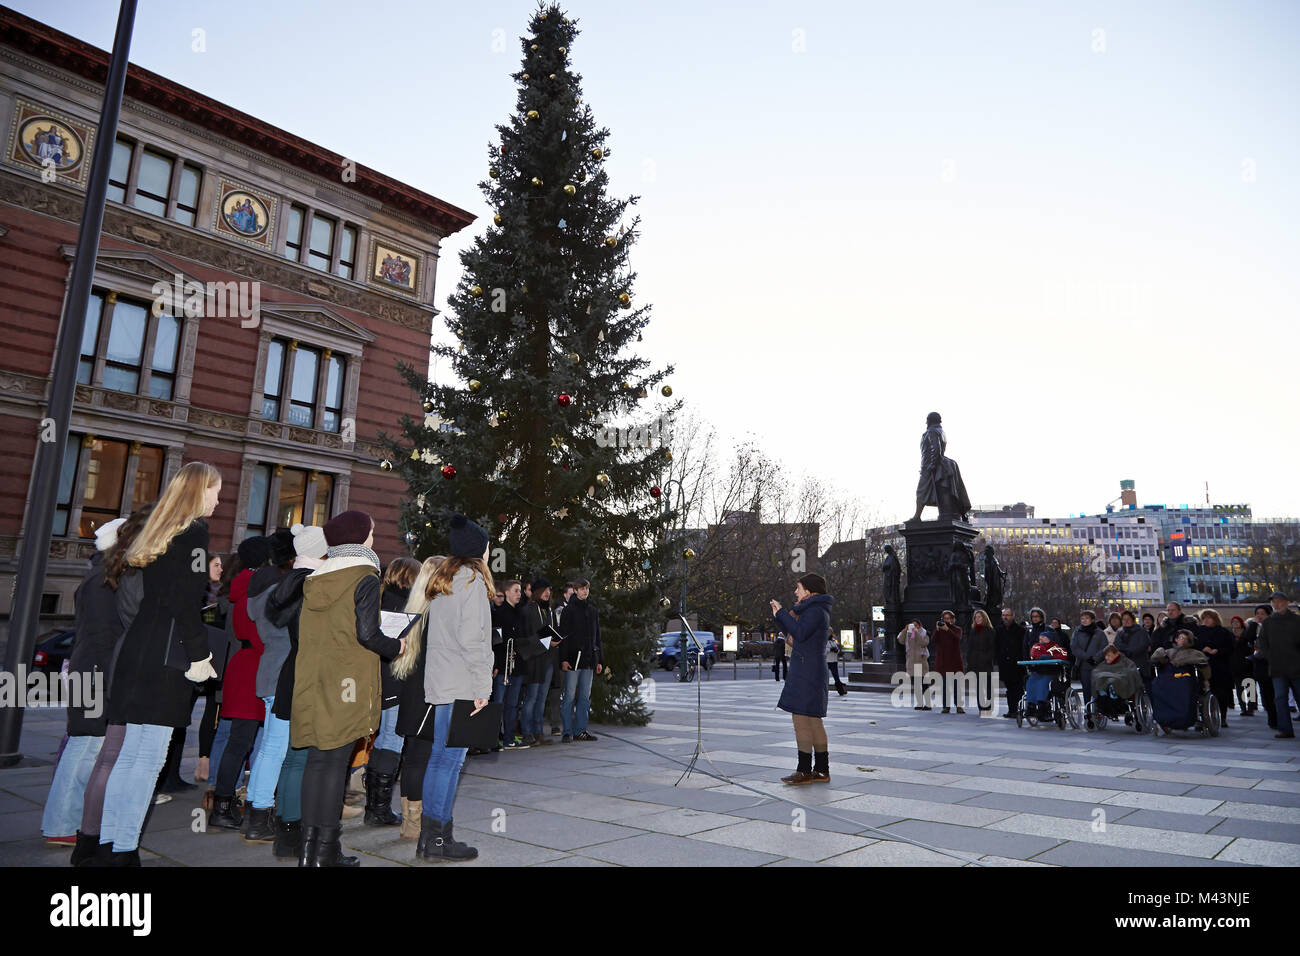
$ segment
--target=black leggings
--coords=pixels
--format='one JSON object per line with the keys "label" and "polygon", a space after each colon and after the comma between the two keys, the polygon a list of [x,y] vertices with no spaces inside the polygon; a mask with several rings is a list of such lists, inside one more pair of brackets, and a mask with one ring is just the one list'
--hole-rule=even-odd
{"label": "black leggings", "polygon": [[340,825],[350,764],[355,748],[355,741],[341,747],[325,751],[314,747],[309,747],[301,785],[301,822],[303,827],[332,827]]}
{"label": "black leggings", "polygon": [[214,788],[216,797],[229,797],[233,796],[243,768],[255,741],[260,722],[252,719],[236,718],[231,720],[230,733],[217,774]]}
{"label": "black leggings", "polygon": [[401,784],[401,796],[414,801],[422,801],[424,777],[432,750],[432,742],[415,736],[406,736],[402,757]]}
{"label": "black leggings", "polygon": [[220,705],[216,700],[217,689],[219,685],[217,681],[211,680],[206,682],[198,689],[197,695],[205,699],[205,705],[199,728],[198,740],[199,746],[199,758],[210,757],[219,718]]}

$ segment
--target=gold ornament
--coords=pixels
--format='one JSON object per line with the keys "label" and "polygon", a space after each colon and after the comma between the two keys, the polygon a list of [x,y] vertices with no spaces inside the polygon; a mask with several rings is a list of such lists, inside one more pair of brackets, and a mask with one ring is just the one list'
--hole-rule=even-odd
{"label": "gold ornament", "polygon": [[483,291],[481,287],[477,285],[473,285],[469,290],[470,294],[474,297],[478,297],[482,295]]}
{"label": "gold ornament", "polygon": [[610,248],[614,248],[618,245],[618,241],[617,237],[613,236],[607,236],[604,241],[605,245]]}
{"label": "gold ornament", "polygon": [[661,598],[659,603],[661,608],[668,609],[672,607],[672,600],[667,597]]}
{"label": "gold ornament", "polygon": [[529,120],[535,120],[539,119],[540,115],[537,110],[529,110],[526,115]]}
{"label": "gold ornament", "polygon": [[563,188],[564,193],[569,196],[573,196],[576,192],[576,186],[572,184],[566,184]]}
{"label": "gold ornament", "polygon": [[559,54],[563,55],[567,54],[567,48],[562,46],[558,48]]}
{"label": "gold ornament", "polygon": [[572,352],[567,355],[569,362],[576,365],[580,363],[580,357],[579,353]]}
{"label": "gold ornament", "polygon": [[530,74],[526,73],[523,73],[521,77],[522,80],[526,82],[526,81],[530,80]]}
{"label": "gold ornament", "polygon": [[553,74],[549,74],[549,79],[553,81],[557,79],[556,74],[552,73]]}
{"label": "gold ornament", "polygon": [[672,387],[668,385],[664,385],[661,389],[661,394],[665,397],[670,397],[673,393]]}
{"label": "gold ornament", "polygon": [[602,488],[608,486],[610,480],[608,475],[602,472],[597,474],[596,481]]}
{"label": "gold ornament", "polygon": [[567,25],[571,22],[570,21],[567,17],[562,17],[562,21],[561,19],[562,24]]}
{"label": "gold ornament", "polygon": [[624,390],[629,390],[631,386],[629,382],[623,381],[621,384],[621,388]]}
{"label": "gold ornament", "polygon": [[495,179],[499,178],[499,170],[495,167],[491,167],[489,170],[489,177]]}
{"label": "gold ornament", "polygon": [[503,222],[503,217],[499,214],[495,214],[493,218],[495,225],[500,226]]}
{"label": "gold ornament", "polygon": [[545,21],[547,18],[547,14],[543,12],[539,16],[540,20]]}
{"label": "gold ornament", "polygon": [[505,422],[509,420],[509,413],[507,409],[502,409],[497,412],[497,419],[501,422]]}
{"label": "gold ornament", "polygon": [[423,411],[427,414],[431,414],[434,410],[435,407],[433,402],[430,400],[425,400],[422,405]]}
{"label": "gold ornament", "polygon": [[534,176],[531,180],[532,185],[536,187],[541,187],[543,184],[542,178]]}
{"label": "gold ornament", "polygon": [[539,49],[539,45],[535,43],[530,45],[530,49],[535,52]]}
{"label": "gold ornament", "polygon": [[683,549],[682,555],[683,559],[688,561],[691,560],[696,556],[694,550],[690,548]]}
{"label": "gold ornament", "polygon": [[625,308],[629,307],[631,303],[630,295],[623,293],[618,298],[621,306]]}
{"label": "gold ornament", "polygon": [[482,383],[478,380],[472,379],[468,382],[468,386],[471,392],[477,392],[481,389]]}
{"label": "gold ornament", "polygon": [[664,459],[670,462],[673,458],[673,455],[670,449],[664,449]]}
{"label": "gold ornament", "polygon": [[592,150],[592,154],[593,158],[599,160],[603,158],[604,153],[601,148],[596,148]]}
{"label": "gold ornament", "polygon": [[379,465],[380,469],[386,472],[393,470],[393,464],[388,460],[382,460]]}

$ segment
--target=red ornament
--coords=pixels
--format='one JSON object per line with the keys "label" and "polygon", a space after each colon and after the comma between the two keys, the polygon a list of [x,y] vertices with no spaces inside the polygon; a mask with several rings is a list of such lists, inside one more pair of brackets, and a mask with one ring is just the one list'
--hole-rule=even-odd
{"label": "red ornament", "polygon": [[447,464],[442,467],[441,473],[444,478],[450,480],[455,478],[457,473],[456,469],[453,465]]}
{"label": "red ornament", "polygon": [[571,396],[567,393],[562,392],[557,397],[557,401],[560,407],[567,407],[571,404],[572,400]]}
{"label": "red ornament", "polygon": [[570,469],[570,465],[566,463],[562,465],[562,467],[565,471]]}
{"label": "red ornament", "polygon": [[654,486],[650,489],[650,493],[653,498],[658,499],[662,494],[662,490],[659,486]]}
{"label": "red ornament", "polygon": [[500,513],[498,516],[498,522],[503,524],[507,521],[508,517],[506,513]]}

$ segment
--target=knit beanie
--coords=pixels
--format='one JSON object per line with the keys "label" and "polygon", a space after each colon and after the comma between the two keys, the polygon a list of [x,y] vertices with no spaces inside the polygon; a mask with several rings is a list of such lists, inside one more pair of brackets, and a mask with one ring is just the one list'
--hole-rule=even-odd
{"label": "knit beanie", "polygon": [[245,569],[257,569],[266,563],[270,556],[270,540],[263,536],[253,536],[242,541],[238,546],[237,551],[240,561],[241,567]]}
{"label": "knit beanie", "polygon": [[296,554],[294,546],[293,535],[291,531],[280,528],[268,537],[270,545],[270,561],[277,567],[291,562]]}
{"label": "knit beanie", "polygon": [[346,544],[364,545],[373,528],[373,521],[367,513],[356,510],[348,510],[328,520],[322,528],[327,544],[331,547]]}
{"label": "knit beanie", "polygon": [[95,544],[97,551],[106,552],[112,549],[116,545],[119,527],[125,522],[126,518],[118,518],[101,525],[95,532]]}
{"label": "knit beanie", "polygon": [[461,514],[456,514],[451,519],[449,531],[449,554],[454,557],[471,558],[482,558],[489,541],[488,533],[478,525]]}
{"label": "knit beanie", "polygon": [[295,553],[299,556],[324,559],[326,553],[327,545],[323,529],[319,526],[307,526],[300,524],[295,524],[291,530],[293,537],[293,546]]}

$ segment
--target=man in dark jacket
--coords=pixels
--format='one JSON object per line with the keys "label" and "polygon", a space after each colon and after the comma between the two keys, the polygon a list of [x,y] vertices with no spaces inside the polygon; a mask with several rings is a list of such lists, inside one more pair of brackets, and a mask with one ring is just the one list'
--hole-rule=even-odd
{"label": "man in dark jacket", "polygon": [[505,750],[526,750],[530,745],[515,734],[519,705],[527,675],[526,660],[520,658],[522,626],[522,618],[519,606],[522,595],[522,586],[518,580],[510,580],[501,585],[505,600],[492,610],[492,627],[500,632],[500,645],[503,664],[502,677],[504,678],[502,744]]}
{"label": "man in dark jacket", "polygon": [[559,644],[554,637],[554,615],[550,606],[552,585],[544,579],[539,578],[531,584],[531,597],[523,609],[518,654],[526,657],[526,671],[521,722],[524,733],[524,742],[534,746],[552,744],[544,735],[544,723],[546,699],[552,679],[554,667],[559,667]]}
{"label": "man in dark jacket", "polygon": [[1163,623],[1157,627],[1152,637],[1153,643],[1152,651],[1159,648],[1173,649],[1175,640],[1178,631],[1186,629],[1195,632],[1196,621],[1184,615],[1180,603],[1170,601],[1166,609],[1167,616]]}
{"label": "man in dark jacket", "polygon": [[1281,592],[1275,592],[1270,599],[1273,612],[1260,626],[1257,647],[1268,661],[1269,675],[1272,680],[1278,732],[1274,736],[1279,739],[1294,739],[1294,734],[1289,702],[1292,693],[1300,703],[1300,616],[1289,610],[1289,597]]}
{"label": "man in dark jacket", "polygon": [[598,615],[594,606],[589,603],[590,583],[587,579],[579,579],[574,582],[576,589],[561,618],[560,631],[563,640],[560,653],[561,665],[565,673],[565,688],[561,703],[563,735],[562,742],[593,741],[598,738],[587,732],[592,677],[603,672],[603,664]]}
{"label": "man in dark jacket", "polygon": [[1006,687],[1008,712],[1002,716],[1014,719],[1019,701],[1024,692],[1025,675],[1024,668],[1019,665],[1018,661],[1027,659],[1024,646],[1025,638],[1025,629],[1015,618],[1012,609],[1003,607],[999,623],[995,627],[997,639],[997,653],[999,677],[1002,684]]}
{"label": "man in dark jacket", "polygon": [[1091,611],[1082,611],[1080,618],[1081,622],[1070,641],[1070,651],[1079,668],[1083,698],[1086,704],[1092,697],[1092,672],[1094,667],[1101,663],[1102,653],[1107,644],[1104,629],[1100,627]]}
{"label": "man in dark jacket", "polygon": [[1272,613],[1271,605],[1257,605],[1252,619],[1247,625],[1247,639],[1255,648],[1251,661],[1254,681],[1254,690],[1259,700],[1263,705],[1267,715],[1269,728],[1277,729],[1277,716],[1272,681],[1268,673],[1268,663],[1266,657],[1259,651],[1258,644],[1259,631],[1263,623]]}
{"label": "man in dark jacket", "polygon": [[1151,635],[1146,629],[1138,624],[1132,611],[1124,611],[1121,616],[1121,629],[1115,634],[1114,646],[1137,667],[1145,687],[1149,690],[1153,674],[1153,669],[1150,663],[1151,645]]}
{"label": "man in dark jacket", "polygon": [[788,660],[786,652],[785,634],[779,633],[775,635],[773,646],[773,663],[772,668],[775,680],[779,682],[788,676]]}

